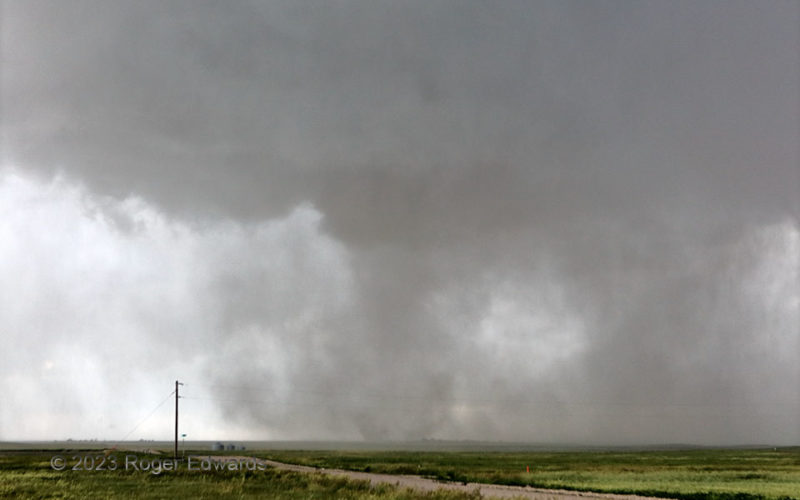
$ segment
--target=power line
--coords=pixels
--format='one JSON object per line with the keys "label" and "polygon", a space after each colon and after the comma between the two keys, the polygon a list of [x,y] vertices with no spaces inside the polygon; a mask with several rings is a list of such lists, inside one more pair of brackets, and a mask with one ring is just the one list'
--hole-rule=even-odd
{"label": "power line", "polygon": [[115,447],[119,444],[124,441],[139,427],[146,421],[162,406],[171,398],[175,391],[173,390],[158,405],[149,412],[147,416],[140,421],[121,439],[115,443],[112,447]]}

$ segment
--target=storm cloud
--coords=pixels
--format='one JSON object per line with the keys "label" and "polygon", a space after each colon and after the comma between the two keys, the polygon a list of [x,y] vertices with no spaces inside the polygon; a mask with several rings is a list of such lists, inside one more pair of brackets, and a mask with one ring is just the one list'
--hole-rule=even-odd
{"label": "storm cloud", "polygon": [[[11,403],[0,408],[0,439],[123,432],[179,378],[187,382],[187,416],[194,436],[234,435],[255,438],[405,439],[434,438],[599,443],[797,443],[800,438],[800,63],[800,8],[796,2],[246,2],[53,2],[5,0],[2,4],[0,243],[3,357],[0,385]],[[170,431],[154,425],[142,431],[165,437]]]}

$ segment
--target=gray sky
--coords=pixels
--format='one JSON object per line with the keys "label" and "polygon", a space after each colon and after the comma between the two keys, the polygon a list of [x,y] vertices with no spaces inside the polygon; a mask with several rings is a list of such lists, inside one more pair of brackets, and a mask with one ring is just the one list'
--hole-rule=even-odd
{"label": "gray sky", "polygon": [[[0,0],[1,38],[0,279],[0,439],[90,437],[120,439],[168,395],[176,378],[186,381],[183,426],[191,438],[472,439],[592,443],[800,444],[800,3],[793,1],[589,2],[377,1],[160,2]],[[170,437],[168,404],[128,436],[133,439]]]}

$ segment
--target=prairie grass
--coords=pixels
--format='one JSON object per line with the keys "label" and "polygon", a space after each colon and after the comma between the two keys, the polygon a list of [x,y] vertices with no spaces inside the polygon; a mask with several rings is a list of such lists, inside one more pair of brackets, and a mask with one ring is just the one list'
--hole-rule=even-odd
{"label": "prairie grass", "polygon": [[733,499],[740,500],[800,499],[800,448],[765,449],[709,449],[650,451],[513,452],[428,452],[322,451],[286,451],[262,453],[265,458],[306,465],[396,474],[412,474],[454,481],[492,483],[619,493],[634,493],[642,495],[699,500]]}
{"label": "prairie grass", "polygon": [[444,491],[423,493],[387,485],[371,486],[367,481],[357,481],[320,474],[305,474],[268,468],[262,471],[202,471],[181,469],[156,475],[148,472],[124,470],[106,471],[55,471],[48,462],[54,451],[25,453],[0,452],[0,499],[93,499],[97,498],[134,499],[246,499],[265,498],[283,500],[342,498],[357,500],[407,500],[416,499],[439,500],[465,500],[477,498],[472,494]]}

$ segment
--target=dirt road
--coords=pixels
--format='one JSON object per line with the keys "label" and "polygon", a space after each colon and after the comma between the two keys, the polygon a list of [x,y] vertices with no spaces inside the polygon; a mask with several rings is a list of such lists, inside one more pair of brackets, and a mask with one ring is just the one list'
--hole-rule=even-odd
{"label": "dirt road", "polygon": [[586,492],[497,485],[491,484],[445,482],[413,475],[395,475],[310,467],[242,456],[211,456],[196,458],[201,459],[209,459],[222,462],[255,460],[259,463],[280,469],[306,473],[319,473],[346,477],[351,479],[367,481],[374,485],[381,484],[389,484],[404,488],[409,488],[419,491],[430,491],[442,489],[470,492],[478,490],[484,498],[518,498],[540,500],[588,500],[592,499],[613,500],[653,500],[652,497]]}

